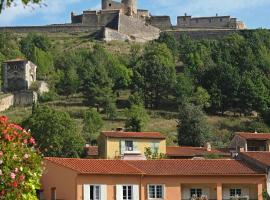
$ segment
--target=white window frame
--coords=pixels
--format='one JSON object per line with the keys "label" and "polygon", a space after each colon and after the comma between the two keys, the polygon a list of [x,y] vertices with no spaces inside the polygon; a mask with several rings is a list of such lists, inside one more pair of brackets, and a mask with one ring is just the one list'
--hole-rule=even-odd
{"label": "white window frame", "polygon": [[[125,200],[133,200],[134,198],[133,189],[133,185],[122,185],[122,191],[121,191],[123,195],[122,194],[122,199]],[[127,199],[124,199],[124,187],[127,187]],[[128,187],[131,187],[131,199],[128,199]]]}
{"label": "white window frame", "polygon": [[[162,200],[165,199],[165,185],[163,184],[148,184],[147,187],[147,195],[148,199],[152,199],[150,200],[154,199],[158,199]],[[162,198],[153,198],[150,197],[150,186],[154,186],[155,187],[154,191],[155,189],[154,193],[155,191],[155,197],[157,196],[157,186],[161,186],[162,188]]]}
{"label": "white window frame", "polygon": [[[242,192],[243,192],[241,188],[231,188],[229,189],[230,197],[235,198],[233,197],[241,197],[242,196]],[[231,196],[231,190],[234,190],[235,195],[233,196]],[[239,196],[237,194],[237,190],[240,190],[241,195]]]}
{"label": "white window frame", "polygon": [[[134,141],[130,140],[125,140],[125,151],[128,152],[133,152],[134,150]],[[128,142],[132,143],[132,147],[127,146],[127,143],[130,143]],[[128,149],[131,148],[132,148],[132,150]]]}
{"label": "white window frame", "polygon": [[[91,187],[93,187],[93,193],[94,191],[93,196],[94,199],[93,200],[101,200],[101,185],[95,184],[89,184],[90,188],[90,198],[91,196]],[[98,197],[100,198],[97,199],[96,196],[96,187],[100,188],[99,189]]]}

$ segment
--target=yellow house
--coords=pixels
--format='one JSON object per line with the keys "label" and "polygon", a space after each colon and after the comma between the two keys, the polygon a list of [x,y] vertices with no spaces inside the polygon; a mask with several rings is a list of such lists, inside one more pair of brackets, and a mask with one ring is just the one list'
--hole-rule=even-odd
{"label": "yellow house", "polygon": [[166,154],[166,138],[157,132],[135,132],[113,131],[107,132],[102,132],[98,140],[99,154],[100,158],[111,159],[120,159],[125,156],[136,157],[140,157],[143,159],[146,148],[150,148],[152,152],[155,152],[159,154]]}

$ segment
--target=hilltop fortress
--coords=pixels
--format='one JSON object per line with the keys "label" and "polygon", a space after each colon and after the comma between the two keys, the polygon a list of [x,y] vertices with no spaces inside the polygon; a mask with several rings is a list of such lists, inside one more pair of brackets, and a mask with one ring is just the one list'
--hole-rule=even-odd
{"label": "hilltop fortress", "polygon": [[10,31],[18,33],[32,32],[53,33],[63,32],[68,33],[73,33],[82,32],[87,33],[94,37],[108,41],[116,40],[145,42],[158,38],[161,31],[168,31],[173,33],[177,37],[184,32],[195,38],[211,38],[220,36],[246,29],[246,27],[244,23],[228,16],[198,17],[194,17],[186,15],[177,17],[177,25],[172,25],[171,20],[169,16],[152,16],[149,11],[137,8],[137,0],[120,0],[122,2],[110,0],[101,0],[102,10],[86,10],[81,14],[71,13],[71,23],[63,24],[56,24],[44,26],[3,27],[0,27],[0,31]]}

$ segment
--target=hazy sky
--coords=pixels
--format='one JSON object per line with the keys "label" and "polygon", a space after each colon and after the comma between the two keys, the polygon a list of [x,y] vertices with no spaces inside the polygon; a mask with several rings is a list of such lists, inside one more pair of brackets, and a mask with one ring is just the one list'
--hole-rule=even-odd
{"label": "hazy sky", "polygon": [[[185,13],[195,16],[213,16],[217,13],[220,15],[230,15],[239,19],[245,22],[249,28],[257,28],[261,27],[266,28],[270,28],[270,0],[138,0],[138,8],[149,9],[152,15],[170,15],[171,17],[172,23],[176,23],[176,16],[182,15]],[[100,0],[43,0],[47,6],[37,7],[39,6],[34,6],[23,7],[19,2],[17,5],[5,10],[0,15],[0,26],[41,25],[63,23],[70,23],[70,12],[73,11],[80,14],[83,10],[90,9],[100,9]]]}

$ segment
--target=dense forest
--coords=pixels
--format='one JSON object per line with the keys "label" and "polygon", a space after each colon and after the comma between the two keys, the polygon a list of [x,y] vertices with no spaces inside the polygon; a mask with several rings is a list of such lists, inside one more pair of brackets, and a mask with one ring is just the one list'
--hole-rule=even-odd
{"label": "dense forest", "polygon": [[[177,114],[178,139],[173,140],[181,145],[201,146],[207,141],[220,145],[216,140],[219,140],[205,121],[207,115],[240,117],[249,116],[254,116],[254,123],[243,128],[243,130],[256,131],[268,131],[270,122],[270,32],[266,30],[257,30],[241,34],[233,34],[217,40],[194,40],[184,35],[178,40],[168,33],[162,33],[158,40],[145,44],[136,44],[130,43],[128,52],[116,53],[108,50],[106,43],[94,41],[92,48],[69,48],[61,49],[46,36],[31,33],[24,37],[20,37],[7,33],[0,33],[0,61],[22,57],[32,61],[38,66],[38,78],[49,83],[51,91],[40,97],[40,102],[50,102],[64,96],[67,100],[77,95],[83,96],[83,105],[91,108],[84,115],[84,138],[91,143],[96,139],[95,133],[101,129],[102,124],[99,114],[104,114],[105,118],[117,121],[119,108],[124,108],[126,119],[125,125],[127,129],[139,131],[144,129],[150,111],[161,110],[171,111]],[[91,119],[95,119],[94,124],[101,124],[98,127],[89,126]],[[128,91],[125,101],[120,98],[123,91]],[[32,121],[30,124],[34,124],[33,119],[26,119]],[[87,132],[94,133],[89,135]]]}

